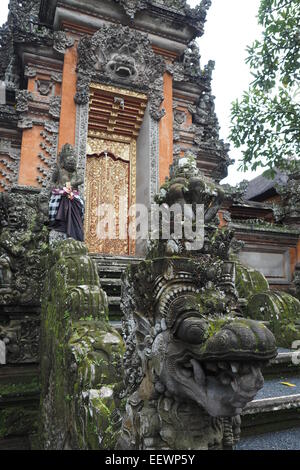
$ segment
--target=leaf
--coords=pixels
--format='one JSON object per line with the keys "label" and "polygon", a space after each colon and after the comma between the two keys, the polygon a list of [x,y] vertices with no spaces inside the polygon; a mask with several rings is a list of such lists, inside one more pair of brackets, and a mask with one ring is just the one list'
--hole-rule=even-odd
{"label": "leaf", "polygon": [[258,18],[263,29],[261,38],[255,41],[247,49],[248,56],[246,62],[250,67],[251,74],[254,78],[248,91],[243,93],[242,100],[235,101],[232,107],[232,124],[230,138],[237,149],[244,145],[242,151],[244,163],[254,164],[256,160],[264,159],[273,166],[286,167],[287,157],[299,154],[300,140],[300,111],[295,92],[299,87],[299,73],[300,39],[299,27],[300,21],[300,5],[299,0],[261,0]]}
{"label": "leaf", "polygon": [[297,385],[289,383],[290,382],[282,382],[279,384],[289,387],[297,387]]}

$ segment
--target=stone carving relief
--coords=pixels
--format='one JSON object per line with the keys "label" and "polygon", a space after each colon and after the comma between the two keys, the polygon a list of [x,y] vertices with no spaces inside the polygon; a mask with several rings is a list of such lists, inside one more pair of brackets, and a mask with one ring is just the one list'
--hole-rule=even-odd
{"label": "stone carving relief", "polygon": [[[25,68],[24,75],[28,78],[33,78],[37,76],[37,69],[33,67],[29,66],[25,66]],[[62,73],[58,72],[52,72],[51,75],[51,82],[56,83],[61,83],[62,81]],[[43,82],[42,80],[41,82]]]}
{"label": "stone carving relief", "polygon": [[18,114],[18,128],[23,129],[29,129],[33,127],[33,122],[32,118],[28,116],[29,109],[29,105],[30,101],[33,101],[34,97],[32,93],[26,90],[18,90],[16,93],[16,110]]}
{"label": "stone carving relief", "polygon": [[48,239],[48,230],[44,227],[48,219],[48,196],[35,189],[15,187],[8,193],[0,193],[0,200],[1,223],[0,232],[0,255],[1,261],[0,265],[2,284],[0,284],[0,305],[23,305],[34,306],[39,305],[43,279],[43,269],[41,257],[43,252],[46,248],[46,243]]}
{"label": "stone carving relief", "polygon": [[51,184],[52,174],[54,170],[55,165],[57,156],[58,134],[58,123],[54,121],[46,121],[44,125],[44,129],[41,133],[42,140],[40,144],[41,151],[38,155],[39,159],[41,160],[41,164],[37,167],[40,174],[37,178],[37,180],[41,187],[46,188],[50,188]]}
{"label": "stone carving relief", "polygon": [[175,105],[174,113],[173,130],[173,139],[174,143],[178,142],[180,139],[180,131],[182,130],[183,126],[186,122],[186,113],[183,111],[177,110]]}
{"label": "stone carving relief", "polygon": [[159,4],[163,5],[163,6],[171,8],[175,10],[181,11],[184,13],[186,12],[187,4],[186,0],[155,0],[151,3]]}
{"label": "stone carving relief", "polygon": [[163,75],[166,68],[163,58],[155,54],[152,49],[147,35],[134,31],[127,27],[110,25],[112,26],[104,26],[91,37],[83,37],[79,43],[78,50],[79,57],[77,69],[78,75],[77,92],[75,98],[76,104],[83,105],[89,102],[89,88],[91,81],[98,81],[102,83],[111,83],[138,91],[147,92],[149,99],[151,116],[158,121],[164,114],[164,110],[160,109],[163,99]]}
{"label": "stone carving relief", "polygon": [[[61,111],[61,96],[52,96],[53,92],[54,83],[59,83],[62,79],[62,75],[58,72],[53,72],[49,80],[36,79],[37,93],[32,93],[25,90],[19,90],[16,95],[17,101],[16,109],[19,117],[18,123],[18,127],[24,130],[33,128],[34,125],[42,126],[40,146],[41,150],[38,154],[40,163],[37,167],[39,174],[36,179],[42,188],[49,188],[54,165],[56,160],[58,140],[58,123]],[[27,77],[34,78],[37,74],[37,70],[32,67],[27,67],[25,74]],[[45,104],[48,108],[49,120],[45,120]]]}
{"label": "stone carving relief", "polygon": [[27,129],[31,129],[33,127],[33,123],[32,119],[31,119],[27,117],[23,116],[18,120],[18,128],[23,130]]}
{"label": "stone carving relief", "polygon": [[147,0],[116,0],[117,2],[121,4],[127,15],[133,20],[137,12],[147,8]]}
{"label": "stone carving relief", "polygon": [[51,97],[50,102],[49,109],[49,113],[53,118],[58,119],[60,118],[61,106],[61,97],[57,96],[53,97]]}
{"label": "stone carving relief", "polygon": [[194,209],[196,204],[205,204],[205,239],[202,249],[189,251],[184,237],[173,244],[159,239],[156,248],[150,247],[146,261],[131,267],[123,278],[122,308],[124,313],[123,328],[126,350],[124,362],[127,404],[118,448],[143,450],[158,449],[213,449],[232,448],[237,442],[240,432],[240,415],[247,402],[251,402],[264,383],[260,366],[277,355],[275,338],[265,326],[258,322],[244,318],[239,310],[238,297],[235,285],[235,263],[229,260],[230,247],[233,236],[232,230],[219,230],[216,216],[224,195],[220,187],[202,176],[191,158],[180,164],[175,162],[168,182],[158,197],[167,204],[189,202]]}
{"label": "stone carving relief", "polygon": [[62,73],[57,72],[53,72],[51,75],[51,77],[52,81],[58,83],[62,83]]}
{"label": "stone carving relief", "polygon": [[[81,106],[79,105],[76,106],[76,137],[75,150],[78,157],[78,170],[83,179],[85,174],[86,160],[86,154],[88,134],[88,118],[89,108],[88,104],[86,104]],[[81,191],[84,188],[80,188]]]}
{"label": "stone carving relief", "polygon": [[18,90],[16,94],[16,108],[17,112],[22,113],[24,113],[28,111],[29,109],[29,101],[32,100],[33,100],[33,94],[30,92],[26,90]]}
{"label": "stone carving relief", "polygon": [[5,83],[8,90],[17,90],[19,87],[20,83],[20,79],[19,66],[17,57],[13,55],[12,57],[11,57],[5,72]]}
{"label": "stone carving relief", "polygon": [[11,0],[9,8],[10,10],[11,21],[16,28],[23,30],[30,30],[30,23],[37,22],[39,13],[40,4],[40,0]]}
{"label": "stone carving relief", "polygon": [[187,110],[192,116],[192,125],[187,127],[183,117],[182,111],[178,111],[176,103],[174,106],[174,145],[179,153],[185,152],[186,147],[183,143],[187,137],[189,143],[193,144],[192,150],[195,155],[200,154],[204,154],[211,156],[215,161],[219,161],[218,165],[215,169],[213,175],[215,179],[219,181],[226,176],[228,167],[232,162],[228,155],[229,149],[229,145],[225,144],[220,138],[219,134],[220,126],[215,111],[214,97],[211,92],[212,73],[214,69],[215,63],[211,61],[202,69],[200,65],[200,58],[199,47],[195,42],[191,42],[181,57],[171,65],[168,65],[168,72],[173,75],[174,86],[186,86],[186,84],[190,84],[199,89],[199,98],[194,104],[190,104]]}
{"label": "stone carving relief", "polygon": [[77,157],[73,146],[69,144],[65,144],[60,152],[58,161],[55,166],[52,179],[52,185],[58,188],[62,188],[66,186],[67,182],[71,184],[72,189],[77,190],[83,183],[83,179],[80,175],[77,168]]}
{"label": "stone carving relief", "polygon": [[12,319],[6,324],[0,324],[0,339],[5,344],[6,354],[6,364],[33,363],[37,363],[39,359],[39,347],[40,325],[40,321],[38,317],[32,315],[23,320],[16,320]]}
{"label": "stone carving relief", "polygon": [[56,31],[58,32],[54,32],[53,49],[58,52],[64,54],[66,53],[67,49],[73,47],[75,42],[73,38],[67,35],[65,32],[61,31]]}
{"label": "stone carving relief", "polygon": [[36,85],[37,83],[37,89],[41,96],[48,96],[52,90],[53,87],[51,81],[47,80],[37,80]]}
{"label": "stone carving relief", "polygon": [[8,190],[11,186],[17,182],[19,168],[20,158],[20,148],[13,147],[11,141],[6,139],[0,139],[0,185],[4,190]]}
{"label": "stone carving relief", "polygon": [[199,47],[196,41],[192,41],[186,50],[185,50],[183,58],[183,64],[184,74],[197,79],[201,77],[200,62],[200,54]]}
{"label": "stone carving relief", "polygon": [[33,78],[37,75],[37,71],[34,67],[26,66],[25,67],[24,73],[25,77],[29,78]]}

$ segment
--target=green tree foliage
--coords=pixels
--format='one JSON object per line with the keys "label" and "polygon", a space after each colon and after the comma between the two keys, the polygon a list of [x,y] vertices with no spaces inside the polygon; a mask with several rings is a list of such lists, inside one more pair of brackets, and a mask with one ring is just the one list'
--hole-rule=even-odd
{"label": "green tree foliage", "polygon": [[242,149],[243,157],[240,169],[246,170],[250,168],[255,171],[258,167],[268,167],[271,172],[276,168],[293,170],[300,156],[300,0],[261,0],[258,17],[259,23],[263,27],[262,39],[255,41],[253,45],[247,49],[248,55],[247,62],[250,66],[254,79],[248,91],[244,93],[242,99],[233,103],[232,108],[232,124],[230,137],[235,146]]}

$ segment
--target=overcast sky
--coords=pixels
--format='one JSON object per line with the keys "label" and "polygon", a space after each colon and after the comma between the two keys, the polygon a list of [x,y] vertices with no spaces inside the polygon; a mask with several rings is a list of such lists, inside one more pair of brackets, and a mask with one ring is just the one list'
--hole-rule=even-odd
{"label": "overcast sky", "polygon": [[[261,0],[212,0],[212,6],[209,11],[206,26],[205,35],[200,40],[200,49],[203,67],[210,60],[216,60],[216,68],[214,73],[213,92],[216,97],[216,108],[221,127],[221,137],[228,141],[227,137],[229,133],[231,102],[242,95],[243,91],[247,89],[251,79],[249,68],[245,63],[246,53],[246,47],[259,37],[260,33],[256,18]],[[250,172],[242,173],[237,171],[238,163],[229,168],[229,177],[224,181],[234,185],[245,179],[250,179],[257,175]],[[7,16],[8,0],[1,0],[0,13],[0,24],[4,23]],[[230,156],[237,161],[240,157],[240,152],[232,147]],[[195,6],[199,0],[189,0],[190,5]]]}

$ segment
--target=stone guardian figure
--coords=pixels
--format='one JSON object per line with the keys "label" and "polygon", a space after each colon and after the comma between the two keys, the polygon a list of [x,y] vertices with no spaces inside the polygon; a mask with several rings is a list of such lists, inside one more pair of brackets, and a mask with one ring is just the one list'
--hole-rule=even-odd
{"label": "stone guardian figure", "polygon": [[80,195],[78,188],[83,183],[83,179],[79,174],[77,168],[77,160],[74,149],[70,144],[66,144],[62,148],[56,168],[53,174],[52,180],[55,185],[52,190],[49,206],[49,216],[50,222],[49,226],[51,230],[50,239],[50,245],[56,240],[62,240],[68,238],[72,238],[78,241],[84,241],[84,235],[83,223],[84,217],[84,202]]}

